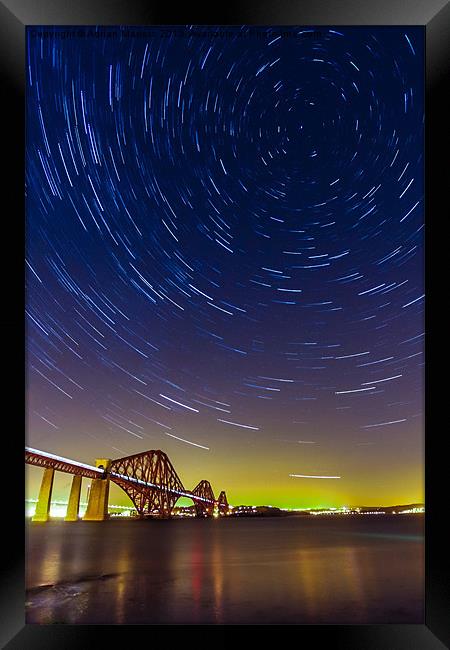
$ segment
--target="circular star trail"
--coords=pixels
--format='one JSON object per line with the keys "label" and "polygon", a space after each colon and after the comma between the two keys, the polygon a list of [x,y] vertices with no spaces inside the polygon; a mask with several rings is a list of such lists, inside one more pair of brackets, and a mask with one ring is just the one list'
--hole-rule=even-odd
{"label": "circular star trail", "polygon": [[[263,28],[226,28],[227,37],[216,28],[182,27],[174,34],[162,28],[147,36],[117,28],[83,28],[84,38],[63,38],[62,28],[28,31],[27,102],[27,293],[28,441],[32,446],[91,462],[94,456],[120,457],[155,447],[167,451],[181,477],[207,478],[227,489],[230,499],[302,504],[312,501],[420,499],[422,495],[423,309],[423,39],[421,29],[379,28]],[[302,481],[291,476],[340,477],[340,481]]]}

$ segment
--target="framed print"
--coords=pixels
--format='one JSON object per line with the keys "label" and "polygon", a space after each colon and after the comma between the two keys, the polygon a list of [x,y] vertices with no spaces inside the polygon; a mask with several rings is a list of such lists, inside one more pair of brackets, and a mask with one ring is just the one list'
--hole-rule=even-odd
{"label": "framed print", "polygon": [[[433,320],[429,311],[437,233],[430,219],[444,173],[432,164],[445,131],[448,7],[441,1],[406,11],[395,2],[369,9],[352,2],[294,10],[286,4],[188,15],[130,2],[127,7],[80,3],[66,15],[62,6],[6,2],[1,6],[4,86],[13,108],[5,124],[19,123],[9,145],[11,174],[25,217],[18,239],[23,251],[25,330],[25,437],[10,436],[21,464],[25,445],[24,489],[13,489],[19,542],[11,551],[3,596],[5,647],[69,647],[99,641],[111,625],[115,635],[193,628],[213,632],[218,627],[298,627],[302,639],[345,647],[442,648],[450,640],[445,617],[448,600],[442,575],[444,546],[439,515],[445,507],[443,455],[429,426]],[[5,340],[21,326],[7,320]],[[17,485],[17,466],[8,485]]]}

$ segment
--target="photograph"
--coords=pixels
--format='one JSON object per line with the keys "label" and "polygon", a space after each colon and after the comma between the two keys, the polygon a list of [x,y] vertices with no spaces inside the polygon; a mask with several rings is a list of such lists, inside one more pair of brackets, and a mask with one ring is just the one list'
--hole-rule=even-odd
{"label": "photograph", "polygon": [[425,306],[424,201],[425,30],[423,26],[248,25],[28,25],[25,32],[25,261],[26,265],[25,622],[37,625],[332,625],[425,624],[425,458],[424,454]]}
{"label": "photograph", "polygon": [[0,59],[3,119],[3,413],[4,533],[0,588],[0,647],[6,650],[78,650],[154,644],[230,645],[235,634],[242,645],[283,645],[341,650],[443,650],[450,647],[450,577],[448,571],[445,361],[447,320],[438,313],[446,305],[448,172],[450,1],[380,0],[375,4],[349,0],[252,0],[205,5],[110,0],[0,0]]}

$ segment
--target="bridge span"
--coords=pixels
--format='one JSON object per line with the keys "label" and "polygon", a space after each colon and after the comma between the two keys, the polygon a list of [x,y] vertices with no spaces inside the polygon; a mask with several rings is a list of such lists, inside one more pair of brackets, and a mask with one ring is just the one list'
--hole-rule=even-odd
{"label": "bridge span", "polygon": [[114,460],[106,458],[96,459],[95,466],[25,446],[25,463],[43,468],[44,472],[35,513],[31,520],[41,522],[49,520],[50,505],[55,471],[72,474],[73,478],[65,521],[78,521],[82,478],[91,479],[87,508],[82,520],[89,521],[105,521],[108,517],[109,486],[111,481],[124,490],[131,500],[140,518],[149,517],[169,518],[179,497],[186,497],[194,501],[196,516],[226,515],[230,511],[225,491],[221,491],[217,500],[208,480],[201,480],[193,490],[186,490],[166,453],[160,450],[151,450]]}

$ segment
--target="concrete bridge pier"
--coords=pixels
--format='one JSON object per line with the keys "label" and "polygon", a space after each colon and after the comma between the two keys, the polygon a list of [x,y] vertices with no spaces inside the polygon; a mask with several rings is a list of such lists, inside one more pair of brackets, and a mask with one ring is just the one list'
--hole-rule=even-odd
{"label": "concrete bridge pier", "polygon": [[52,468],[46,468],[44,471],[40,489],[39,496],[34,516],[32,517],[32,521],[43,522],[47,522],[49,519],[50,506],[55,470]]}
{"label": "concrete bridge pier", "polygon": [[66,514],[65,521],[77,521],[78,519],[79,507],[81,490],[82,480],[82,475],[74,475],[73,477],[67,510]]}
{"label": "concrete bridge pier", "polygon": [[[106,478],[92,479],[87,508],[83,520],[86,521],[105,521],[108,517],[108,509],[109,487],[110,480],[107,474]],[[96,467],[102,467],[108,471],[111,464],[111,459],[96,459]]]}

